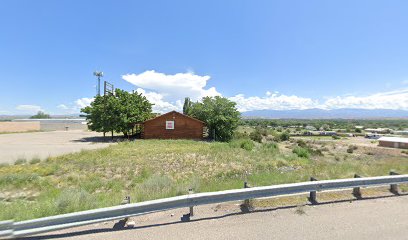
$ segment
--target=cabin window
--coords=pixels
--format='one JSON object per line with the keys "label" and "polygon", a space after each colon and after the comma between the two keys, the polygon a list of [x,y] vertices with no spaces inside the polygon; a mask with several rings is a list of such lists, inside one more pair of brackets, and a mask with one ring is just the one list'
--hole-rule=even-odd
{"label": "cabin window", "polygon": [[171,130],[175,129],[174,128],[174,121],[166,121],[166,129]]}

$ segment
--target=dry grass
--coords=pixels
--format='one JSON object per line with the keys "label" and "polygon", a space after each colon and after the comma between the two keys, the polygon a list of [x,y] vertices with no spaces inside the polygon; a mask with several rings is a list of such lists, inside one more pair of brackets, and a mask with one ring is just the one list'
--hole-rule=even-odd
{"label": "dry grass", "polygon": [[[202,142],[179,140],[137,140],[132,142],[124,142],[102,149],[81,152],[29,163],[22,161],[21,165],[0,166],[0,220],[13,218],[17,220],[27,219],[93,208],[120,204],[124,196],[130,195],[132,202],[186,194],[189,188],[193,188],[195,192],[213,191],[243,187],[243,182],[247,181],[253,186],[257,186],[306,181],[312,176],[321,179],[328,179],[352,177],[356,173],[366,176],[385,175],[392,169],[404,173],[408,172],[408,165],[405,157],[378,158],[374,155],[352,153],[348,158],[337,161],[325,152],[325,156],[313,156],[309,159],[301,158],[289,151],[278,150],[266,144],[256,144],[252,150],[242,149],[239,144]],[[294,202],[295,205],[303,204]]]}

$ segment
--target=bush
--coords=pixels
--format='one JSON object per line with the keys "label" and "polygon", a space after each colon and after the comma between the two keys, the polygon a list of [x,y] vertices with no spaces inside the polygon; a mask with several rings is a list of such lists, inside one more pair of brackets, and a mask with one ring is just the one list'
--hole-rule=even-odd
{"label": "bush", "polygon": [[234,148],[240,148],[244,149],[248,151],[252,151],[255,146],[254,142],[252,140],[248,139],[241,139],[239,140],[235,140],[230,142],[229,145]]}
{"label": "bush", "polygon": [[236,139],[244,139],[249,138],[249,134],[248,136],[247,132],[243,132],[235,131],[234,134],[233,138]]}
{"label": "bush", "polygon": [[341,137],[337,135],[334,135],[333,134],[332,139],[337,140],[341,139]]}
{"label": "bush", "polygon": [[17,165],[19,165],[27,163],[27,160],[23,158],[20,158],[16,160],[14,164]]}
{"label": "bush", "polygon": [[255,146],[254,142],[253,141],[248,139],[249,140],[242,141],[240,147],[240,148],[244,149],[248,151],[252,151]]}
{"label": "bush", "polygon": [[305,141],[301,139],[298,139],[300,140],[296,140],[298,141],[296,142],[299,147],[303,147],[303,148],[307,147],[307,145]]}
{"label": "bush", "polygon": [[308,149],[300,147],[295,147],[292,152],[296,154],[299,157],[304,158],[308,158],[310,157],[310,153],[309,153]]}
{"label": "bush", "polygon": [[29,163],[32,164],[36,164],[41,162],[41,159],[39,158],[35,158],[31,159]]}
{"label": "bush", "polygon": [[280,141],[288,141],[290,138],[290,134],[286,131],[284,132],[282,132],[279,136]]}
{"label": "bush", "polygon": [[64,190],[58,197],[55,203],[59,214],[60,213],[64,213],[77,211],[82,210],[91,209],[95,207],[96,205],[95,200],[91,194],[86,191],[82,189],[67,189],[69,190]]}
{"label": "bush", "polygon": [[357,146],[353,145],[349,145],[348,150],[347,148],[347,153],[353,153],[355,149],[356,150],[359,148]]}
{"label": "bush", "polygon": [[253,139],[253,141],[261,143],[263,138],[263,137],[260,131],[256,130],[252,132],[251,132],[249,136],[252,141]]}

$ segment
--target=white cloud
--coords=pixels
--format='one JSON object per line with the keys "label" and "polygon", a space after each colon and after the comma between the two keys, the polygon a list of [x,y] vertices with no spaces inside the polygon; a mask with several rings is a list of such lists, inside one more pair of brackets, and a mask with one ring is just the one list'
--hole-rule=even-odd
{"label": "white cloud", "polygon": [[76,100],[73,102],[69,104],[60,104],[56,107],[61,110],[62,110],[62,113],[65,114],[73,114],[80,113],[81,108],[83,108],[90,105],[94,98],[88,98],[84,97]]}
{"label": "white cloud", "polygon": [[358,97],[360,96],[349,96],[341,97],[339,96],[332,98],[327,99],[324,104],[324,107],[328,109],[351,108],[374,109],[387,109],[404,110],[408,110],[408,89],[403,89],[401,90],[392,91],[388,92],[378,93],[366,96]]}
{"label": "white cloud", "polygon": [[240,111],[265,110],[281,110],[304,109],[318,108],[325,109],[354,108],[363,109],[385,109],[404,110],[408,110],[408,89],[402,89],[400,90],[378,93],[365,96],[352,96],[354,95],[330,97],[323,102],[316,99],[306,98],[293,95],[289,96],[277,93],[266,92],[266,96],[262,97],[255,96],[249,97],[245,97],[242,93],[228,99],[236,102],[237,106]]}
{"label": "white cloud", "polygon": [[75,102],[75,107],[79,108],[83,108],[88,106],[92,103],[90,102],[93,102],[94,98],[79,98],[81,99],[77,99]]}
{"label": "white cloud", "polygon": [[40,106],[36,105],[18,105],[16,108],[16,110],[20,111],[20,113],[29,114],[35,114],[39,111],[44,111]]}
{"label": "white cloud", "polygon": [[173,104],[169,102],[164,101],[163,99],[163,95],[160,94],[155,92],[148,92],[141,88],[137,88],[136,90],[139,94],[140,93],[146,97],[149,101],[150,102],[154,104],[152,108],[153,108],[153,112],[157,112],[161,113],[168,112],[174,110],[180,111],[180,107],[178,103],[178,101],[176,101],[176,104]]}
{"label": "white cloud", "polygon": [[254,97],[246,97],[242,94],[237,95],[229,98],[231,100],[237,103],[238,110],[243,112],[247,111],[258,110],[280,110],[303,109],[313,108],[318,105],[318,101],[308,98],[299,97],[294,95],[290,96],[285,95],[276,93],[272,93],[268,91],[264,97],[252,96]]}
{"label": "white cloud", "polygon": [[[327,109],[350,108],[377,109],[404,109],[408,110],[408,89],[405,89],[396,91],[377,93],[366,96],[341,96],[331,97],[321,102],[316,98],[310,98],[293,95],[289,95],[281,94],[276,91],[267,91],[264,96],[250,96],[248,97],[243,94],[238,94],[228,98],[236,102],[237,106],[240,111],[264,110],[281,110],[304,109],[318,108]],[[203,76],[197,75],[192,72],[180,73],[169,75],[152,70],[137,74],[127,74],[122,76],[123,79],[138,87],[136,90],[146,96],[148,100],[155,104],[153,108],[155,112],[166,112],[172,110],[181,110],[184,97],[189,97],[194,101],[200,100],[203,96],[214,96],[221,95],[214,87],[206,88],[211,76]],[[408,84],[408,81],[404,81],[403,84]]]}
{"label": "white cloud", "polygon": [[57,106],[58,109],[67,110],[70,108],[64,104],[61,104]]}
{"label": "white cloud", "polygon": [[400,83],[403,85],[408,85],[408,80],[405,80]]}
{"label": "white cloud", "polygon": [[131,74],[123,75],[122,78],[132,84],[138,87],[145,89],[152,90],[160,94],[165,98],[175,101],[183,98],[188,96],[194,101],[200,100],[202,97],[209,96],[214,96],[221,95],[214,87],[208,88],[210,89],[205,89],[210,76],[203,76],[197,75],[191,72],[183,73],[179,73],[172,75],[168,75],[151,70],[138,74]]}
{"label": "white cloud", "polygon": [[192,72],[181,73],[177,73],[173,75],[161,73],[152,70],[137,74],[128,74],[121,76],[124,80],[138,87],[138,91],[143,90],[145,95],[151,102],[155,104],[154,109],[160,112],[165,112],[169,110],[180,110],[183,101],[185,97],[190,97],[192,101],[196,101],[206,96],[216,96],[221,95],[214,87],[206,88],[207,83],[210,79],[210,76],[203,76],[197,75]]}

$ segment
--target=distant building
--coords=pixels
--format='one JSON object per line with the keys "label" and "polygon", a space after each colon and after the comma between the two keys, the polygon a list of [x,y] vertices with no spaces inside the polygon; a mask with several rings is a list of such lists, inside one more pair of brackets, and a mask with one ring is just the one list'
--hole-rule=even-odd
{"label": "distant building", "polygon": [[377,133],[386,134],[390,133],[391,131],[391,129],[387,128],[368,128],[364,130],[366,131],[365,132]]}
{"label": "distant building", "polygon": [[313,126],[308,125],[308,126],[305,127],[305,130],[312,131],[316,131],[317,129]]}
{"label": "distant building", "polygon": [[204,122],[186,115],[180,113],[176,111],[172,111],[162,115],[143,122],[143,130],[142,137],[146,139],[203,139],[206,132],[205,124]]}
{"label": "distant building", "polygon": [[381,138],[381,135],[380,135],[376,133],[366,133],[365,136],[365,138],[372,139],[377,139]]}
{"label": "distant building", "polygon": [[393,131],[393,134],[400,135],[408,135],[408,130],[401,130],[397,131]]}
{"label": "distant building", "polygon": [[338,134],[334,131],[322,131],[321,130],[320,135],[327,136],[335,136]]}
{"label": "distant building", "polygon": [[75,118],[58,119],[54,118],[50,118],[48,119],[15,119],[11,121],[16,122],[34,122],[39,123],[41,132],[42,131],[52,131],[73,130],[84,130],[88,129],[87,123],[86,119],[82,118],[78,118],[74,119]]}
{"label": "distant building", "polygon": [[394,137],[382,137],[378,139],[379,143],[379,146],[385,147],[398,148],[408,149],[408,138]]}

